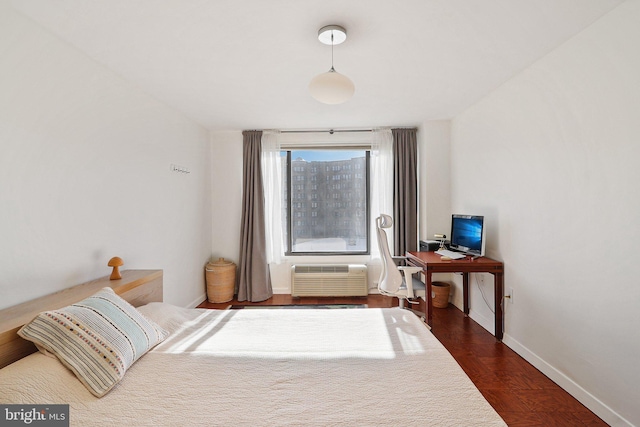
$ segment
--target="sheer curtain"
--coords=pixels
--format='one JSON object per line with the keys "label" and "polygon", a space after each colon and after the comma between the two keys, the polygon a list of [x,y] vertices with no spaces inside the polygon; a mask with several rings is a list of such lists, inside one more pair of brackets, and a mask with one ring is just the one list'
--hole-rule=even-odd
{"label": "sheer curtain", "polygon": [[393,215],[393,138],[391,129],[376,129],[371,132],[333,134],[323,133],[284,134],[277,131],[264,131],[262,135],[262,164],[265,204],[265,221],[267,262],[271,264],[281,264],[284,253],[282,213],[282,189],[281,185],[283,174],[280,150],[302,147],[308,148],[317,147],[333,147],[358,146],[370,148],[370,237],[371,259],[380,259],[375,229],[375,218],[382,213]]}
{"label": "sheer curtain", "polygon": [[262,165],[265,205],[265,216],[266,246],[267,262],[270,264],[277,264],[281,263],[283,253],[282,212],[282,179],[283,173],[281,159],[281,144],[279,140],[280,132],[274,131],[264,131],[262,135]]}
{"label": "sheer curtain", "polygon": [[[370,219],[371,256],[371,260],[380,259],[380,255],[376,238],[375,220],[381,213],[393,215],[393,137],[391,129],[375,129],[372,133],[371,148],[370,203],[371,221]],[[388,235],[392,240],[393,233],[389,231]],[[393,241],[389,241],[389,247],[393,247]]]}

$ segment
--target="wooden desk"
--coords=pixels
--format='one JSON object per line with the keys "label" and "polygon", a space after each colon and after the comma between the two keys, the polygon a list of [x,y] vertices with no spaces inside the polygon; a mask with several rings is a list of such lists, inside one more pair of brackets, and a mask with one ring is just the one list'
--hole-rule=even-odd
{"label": "wooden desk", "polygon": [[504,266],[502,262],[483,257],[472,259],[469,257],[464,259],[444,261],[434,252],[406,252],[407,260],[411,265],[422,267],[425,275],[426,293],[427,301],[426,299],[427,323],[432,326],[432,311],[433,313],[431,286],[432,288],[432,273],[463,273],[463,294],[464,313],[467,317],[469,313],[469,273],[476,272],[490,273],[494,275],[495,336],[498,341],[502,341],[503,335],[503,323],[502,302],[504,290],[503,283]]}

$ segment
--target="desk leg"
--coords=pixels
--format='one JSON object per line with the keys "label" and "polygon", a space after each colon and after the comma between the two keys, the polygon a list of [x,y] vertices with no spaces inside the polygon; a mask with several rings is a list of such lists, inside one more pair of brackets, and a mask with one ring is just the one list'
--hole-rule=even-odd
{"label": "desk leg", "polygon": [[495,336],[498,342],[501,342],[503,338],[503,316],[502,305],[504,289],[503,288],[503,273],[494,273],[494,294],[495,298],[494,302],[495,312]]}
{"label": "desk leg", "polygon": [[469,273],[463,273],[463,310],[465,317],[468,317],[469,313]]}
{"label": "desk leg", "polygon": [[427,323],[431,328],[432,324],[433,309],[432,300],[432,273],[429,271],[425,271],[425,280],[426,302],[425,300],[427,319]]}

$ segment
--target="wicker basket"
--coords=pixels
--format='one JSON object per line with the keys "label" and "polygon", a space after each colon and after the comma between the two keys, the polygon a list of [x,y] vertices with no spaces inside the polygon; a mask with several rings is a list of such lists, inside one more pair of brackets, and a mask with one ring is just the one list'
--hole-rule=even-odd
{"label": "wicker basket", "polygon": [[205,269],[205,273],[207,285],[207,293],[208,301],[212,303],[220,303],[227,302],[233,299],[235,287],[236,267],[234,263],[223,258],[219,258],[217,261],[208,263]]}
{"label": "wicker basket", "polygon": [[432,282],[432,303],[433,307],[440,308],[447,308],[449,302],[450,284],[445,282]]}

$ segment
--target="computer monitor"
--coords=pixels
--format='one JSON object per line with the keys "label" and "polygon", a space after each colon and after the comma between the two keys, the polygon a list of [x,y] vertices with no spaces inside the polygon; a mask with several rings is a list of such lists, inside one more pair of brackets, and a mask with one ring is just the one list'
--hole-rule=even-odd
{"label": "computer monitor", "polygon": [[483,216],[452,214],[450,241],[450,249],[476,256],[484,256],[485,252],[485,237],[486,229]]}

